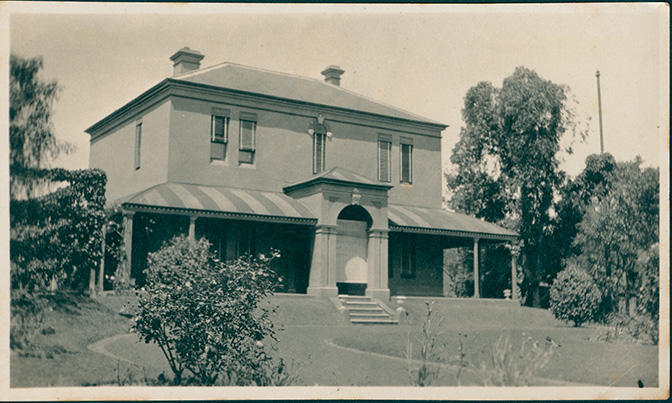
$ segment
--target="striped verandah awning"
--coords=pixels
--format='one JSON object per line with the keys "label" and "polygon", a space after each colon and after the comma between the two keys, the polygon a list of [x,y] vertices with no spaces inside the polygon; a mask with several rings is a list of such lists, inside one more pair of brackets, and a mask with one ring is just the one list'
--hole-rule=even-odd
{"label": "striped verandah awning", "polygon": [[317,218],[307,207],[300,202],[282,193],[232,188],[178,183],[165,183],[153,187],[131,196],[121,203],[125,209],[138,212],[145,212],[179,214],[187,214],[202,217],[212,217],[245,220],[279,222],[296,224],[313,225],[317,222]]}
{"label": "striped verandah awning", "polygon": [[390,231],[418,233],[485,239],[504,241],[514,241],[518,238],[518,234],[494,224],[462,214],[439,209],[405,206],[389,204],[388,209],[389,227]]}

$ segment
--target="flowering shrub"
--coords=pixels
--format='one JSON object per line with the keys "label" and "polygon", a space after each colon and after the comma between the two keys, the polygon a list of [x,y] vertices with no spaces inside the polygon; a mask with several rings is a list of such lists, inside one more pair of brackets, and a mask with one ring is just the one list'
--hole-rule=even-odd
{"label": "flowering shrub", "polygon": [[[189,383],[207,385],[272,385],[273,364],[265,349],[265,341],[275,339],[273,326],[268,316],[268,311],[258,306],[260,300],[271,293],[278,280],[269,266],[270,261],[279,255],[276,250],[269,258],[254,259],[248,256],[226,263],[218,261],[210,251],[210,245],[204,238],[197,242],[191,241],[182,236],[175,238],[158,252],[150,254],[147,274],[146,293],[139,294],[139,311],[133,328],[146,343],[156,342],[162,350],[174,374],[174,384]],[[185,378],[185,370],[194,376]]]}
{"label": "flowering shrub", "polygon": [[582,270],[570,265],[566,269],[559,273],[550,290],[550,308],[555,317],[566,322],[572,321],[575,327],[579,327],[584,323],[594,319],[602,301],[602,293],[596,285],[593,279],[589,274]]}

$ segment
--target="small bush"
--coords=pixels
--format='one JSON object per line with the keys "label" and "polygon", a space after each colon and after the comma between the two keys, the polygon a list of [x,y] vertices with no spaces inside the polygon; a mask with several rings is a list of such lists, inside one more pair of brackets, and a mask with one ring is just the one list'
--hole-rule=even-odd
{"label": "small bush", "polygon": [[[134,329],[146,343],[156,342],[162,350],[174,374],[174,382],[203,385],[268,385],[274,383],[268,379],[273,373],[273,364],[265,349],[264,341],[275,339],[273,327],[266,310],[258,307],[260,300],[271,293],[278,281],[269,264],[273,257],[279,256],[276,251],[271,258],[256,260],[248,256],[226,263],[220,262],[211,254],[209,243],[203,239],[196,243],[183,237],[177,237],[159,251],[150,255],[147,276],[146,293],[139,295],[139,313],[135,320]],[[194,377],[183,377],[185,369],[189,371]]]}
{"label": "small bush", "polygon": [[593,320],[602,300],[602,294],[590,275],[584,271],[570,265],[566,269],[559,273],[552,286],[550,292],[550,308],[555,317],[566,322],[572,321],[576,328],[587,322]]}
{"label": "small bush", "polygon": [[657,345],[659,340],[658,322],[645,315],[640,315],[630,316],[626,314],[614,314],[608,318],[606,327],[602,328],[590,339],[612,343],[649,343]]}

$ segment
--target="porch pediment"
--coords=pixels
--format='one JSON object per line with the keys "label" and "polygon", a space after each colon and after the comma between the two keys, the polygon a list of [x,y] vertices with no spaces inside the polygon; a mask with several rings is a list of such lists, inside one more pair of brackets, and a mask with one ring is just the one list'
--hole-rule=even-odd
{"label": "porch pediment", "polygon": [[312,176],[306,179],[284,187],[285,193],[290,193],[297,190],[312,187],[321,184],[327,184],[375,190],[386,191],[393,187],[392,185],[375,180],[356,173],[347,169],[337,166],[326,171]]}

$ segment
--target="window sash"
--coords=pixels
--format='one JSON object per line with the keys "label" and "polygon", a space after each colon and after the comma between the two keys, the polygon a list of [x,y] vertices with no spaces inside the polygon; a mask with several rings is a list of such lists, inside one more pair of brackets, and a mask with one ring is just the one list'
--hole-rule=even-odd
{"label": "window sash", "polygon": [[255,151],[255,142],[256,126],[256,122],[247,120],[240,120],[240,139],[239,150],[244,151]]}
{"label": "window sash", "polygon": [[211,142],[224,143],[228,143],[228,123],[229,119],[227,117],[217,116],[212,116],[211,131]]}
{"label": "window sash", "polygon": [[402,143],[400,153],[401,151],[401,157],[400,166],[401,164],[400,173],[400,181],[403,183],[412,183],[412,150],[413,146],[410,144],[406,144]]}
{"label": "window sash", "polygon": [[384,182],[391,182],[391,147],[392,143],[390,141],[380,140],[378,142],[378,180]]}
{"label": "window sash", "polygon": [[137,125],[136,123],[135,138],[135,146],[134,161],[134,165],[136,170],[140,168],[141,164],[141,145],[142,127],[142,123],[138,123]]}
{"label": "window sash", "polygon": [[326,143],[325,138],[327,137],[323,134],[315,133],[313,135],[313,173],[315,174],[324,171],[325,167]]}

